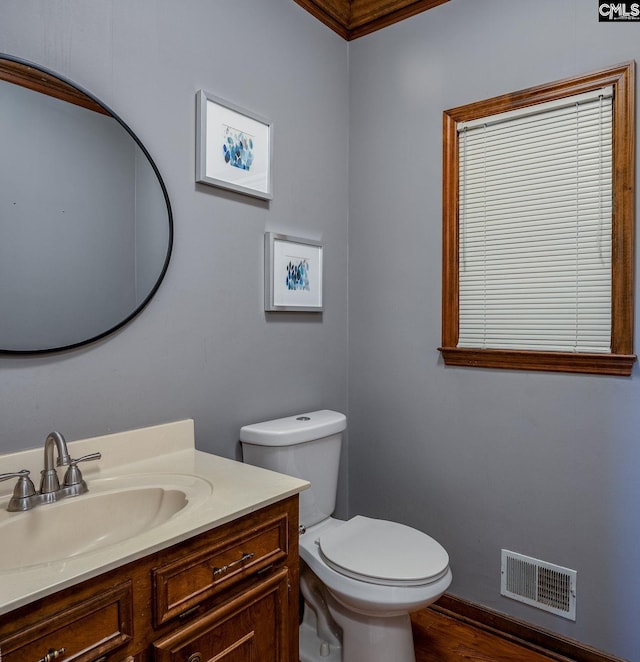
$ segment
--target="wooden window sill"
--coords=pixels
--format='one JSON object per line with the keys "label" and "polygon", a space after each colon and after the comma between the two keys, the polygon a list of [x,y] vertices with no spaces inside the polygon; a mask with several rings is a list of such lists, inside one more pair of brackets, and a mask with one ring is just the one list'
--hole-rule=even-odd
{"label": "wooden window sill", "polygon": [[519,350],[477,349],[451,347],[439,347],[441,353],[446,366],[484,367],[489,368],[582,373],[621,376],[630,376],[637,356],[633,354],[597,354],[558,352],[546,352]]}

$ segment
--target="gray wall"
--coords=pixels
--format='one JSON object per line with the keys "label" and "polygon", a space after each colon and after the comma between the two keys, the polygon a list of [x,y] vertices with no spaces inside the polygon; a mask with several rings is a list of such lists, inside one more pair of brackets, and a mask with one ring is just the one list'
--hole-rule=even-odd
{"label": "gray wall", "polygon": [[[41,445],[50,429],[58,429],[70,440],[190,417],[195,419],[198,448],[233,457],[239,456],[238,429],[243,424],[321,407],[346,411],[347,319],[347,253],[348,45],[290,0],[136,0],[89,1],[5,0],[0,5],[0,50],[51,68],[95,94],[126,122],[146,146],[164,178],[172,204],[175,224],[174,252],[166,278],[156,297],[139,317],[115,335],[83,349],[44,357],[0,357],[0,453]],[[274,199],[270,204],[195,183],[195,93],[200,87],[273,120],[275,129]],[[265,314],[263,306],[263,232],[279,231],[324,241],[326,258],[325,311],[324,315]]]}
{"label": "gray wall", "polygon": [[[640,24],[598,24],[596,3],[589,0],[453,0],[447,4],[353,42],[350,49],[350,408],[350,512],[400,519],[433,534],[450,552],[454,577],[451,592],[633,660],[640,660],[638,549],[640,542],[640,386],[637,366],[631,378],[545,374],[444,367],[437,350],[441,336],[441,133],[443,109],[610,66],[640,56]],[[578,570],[576,624],[499,596],[501,547]]]}

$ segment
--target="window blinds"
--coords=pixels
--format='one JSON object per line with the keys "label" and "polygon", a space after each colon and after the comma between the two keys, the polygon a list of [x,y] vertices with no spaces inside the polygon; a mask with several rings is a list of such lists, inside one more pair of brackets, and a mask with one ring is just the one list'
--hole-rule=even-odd
{"label": "window blinds", "polygon": [[611,340],[612,88],[604,89],[465,123],[459,123],[459,347],[477,348],[609,353]]}

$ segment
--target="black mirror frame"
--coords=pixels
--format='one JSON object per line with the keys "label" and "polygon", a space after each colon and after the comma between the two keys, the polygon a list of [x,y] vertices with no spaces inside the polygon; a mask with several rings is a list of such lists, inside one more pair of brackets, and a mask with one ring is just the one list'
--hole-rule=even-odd
{"label": "black mirror frame", "polygon": [[[0,348],[0,355],[18,355],[22,356],[50,354],[74,349],[85,346],[98,341],[114,333],[126,325],[141,313],[155,295],[159,288],[166,274],[172,253],[174,232],[173,216],[170,202],[166,186],[154,161],[146,148],[128,125],[108,106],[84,88],[63,76],[42,66],[15,56],[0,52],[0,61],[9,61],[20,67],[32,69],[42,73],[47,79],[52,78],[71,88],[82,96],[86,97],[101,110],[116,120],[133,140],[148,160],[158,180],[167,209],[169,228],[167,250],[161,271],[155,284],[143,301],[128,315],[120,322],[100,333],[87,339],[62,346],[43,349],[11,350]],[[0,71],[0,80],[9,80],[4,76]]]}

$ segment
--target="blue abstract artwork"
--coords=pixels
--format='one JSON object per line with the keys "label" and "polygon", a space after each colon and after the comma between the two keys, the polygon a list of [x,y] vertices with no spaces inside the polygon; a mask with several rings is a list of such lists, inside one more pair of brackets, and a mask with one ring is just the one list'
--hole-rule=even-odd
{"label": "blue abstract artwork", "polygon": [[231,166],[238,168],[242,170],[249,171],[254,159],[254,143],[253,136],[242,131],[226,125],[225,126],[224,138],[222,148],[225,162]]}
{"label": "blue abstract artwork", "polygon": [[296,262],[289,261],[286,267],[285,283],[287,290],[310,290],[309,271],[309,261],[306,259],[301,259]]}

